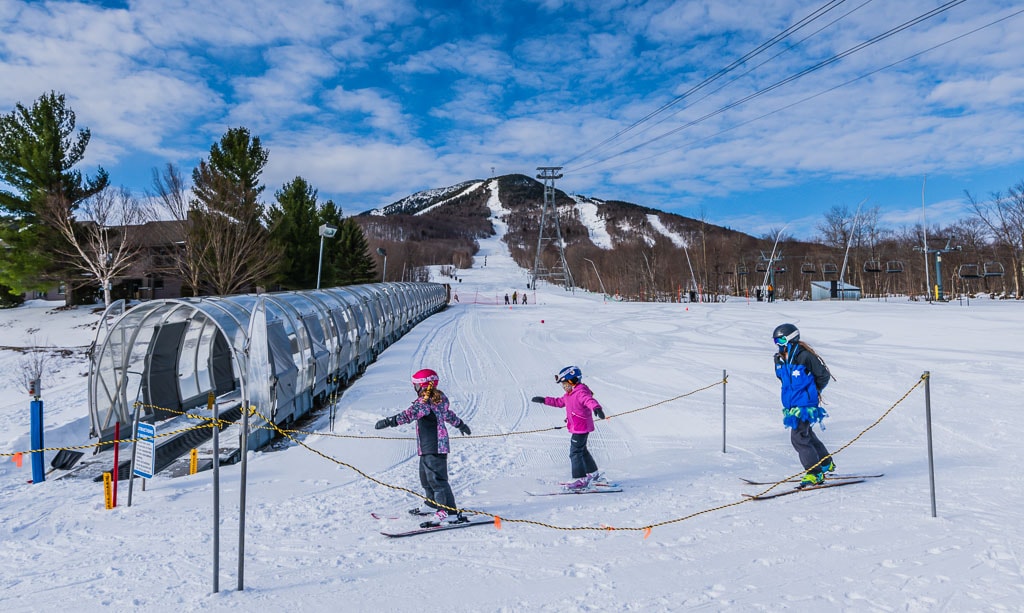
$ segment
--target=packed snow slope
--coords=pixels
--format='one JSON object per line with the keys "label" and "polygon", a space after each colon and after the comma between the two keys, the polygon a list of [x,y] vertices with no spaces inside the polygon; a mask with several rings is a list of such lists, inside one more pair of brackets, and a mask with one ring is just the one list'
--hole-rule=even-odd
{"label": "packed snow slope", "polygon": [[[212,473],[174,478],[158,474],[127,508],[123,481],[117,509],[105,510],[101,484],[72,478],[32,485],[28,459],[18,469],[8,455],[0,458],[0,611],[46,610],[569,611],[787,610],[792,611],[1020,611],[1024,598],[1024,452],[1019,400],[1024,371],[1024,305],[988,299],[938,304],[905,301],[758,303],[737,298],[721,304],[645,304],[606,302],[601,296],[542,285],[525,305],[504,306],[504,294],[524,291],[527,279],[497,238],[483,241],[475,264],[453,285],[460,301],[425,321],[387,350],[339,399],[333,433],[326,411],[284,450],[252,453],[248,467],[243,591],[238,591],[239,465],[221,469],[220,593],[212,594]],[[0,453],[28,450],[28,397],[17,381],[23,347],[34,342],[72,349],[68,357],[55,354],[43,386],[47,446],[88,443],[84,352],[97,317],[89,308],[55,312],[52,304],[34,303],[0,313]],[[764,501],[749,501],[742,495],[764,491],[739,478],[781,479],[801,471],[781,419],[770,332],[781,322],[794,322],[836,376],[823,395],[830,416],[820,434],[843,473],[885,472],[883,479]],[[436,369],[454,410],[472,426],[472,437],[452,436],[451,479],[459,506],[501,516],[501,530],[488,526],[401,539],[382,537],[381,528],[414,524],[404,511],[421,501],[403,489],[419,492],[413,427],[374,431],[374,421],[405,409],[414,398],[408,375],[423,367]],[[611,419],[599,422],[589,444],[601,469],[625,489],[618,494],[533,497],[569,477],[568,440],[560,410],[528,402],[535,395],[560,395],[552,375],[568,364],[577,364]],[[926,396],[921,374],[929,371],[937,518],[931,516]],[[399,517],[377,521],[373,512]]]}

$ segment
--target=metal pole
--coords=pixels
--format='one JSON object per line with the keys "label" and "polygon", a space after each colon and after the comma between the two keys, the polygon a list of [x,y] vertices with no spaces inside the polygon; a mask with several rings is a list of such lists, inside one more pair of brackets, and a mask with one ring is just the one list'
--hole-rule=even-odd
{"label": "metal pole", "polygon": [[219,413],[214,394],[211,390],[208,394],[208,407],[212,414],[213,431],[212,435],[213,443],[213,464],[212,468],[213,488],[213,593],[219,593],[219,469],[220,458],[219,439]]}
{"label": "metal pole", "polygon": [[387,281],[386,280],[386,272],[387,256],[385,255],[383,260],[382,281],[383,282]]}
{"label": "metal pole", "polygon": [[602,289],[603,297],[606,301],[607,297],[607,293],[603,284],[603,282],[594,262],[588,258],[582,258],[586,261],[590,262],[592,265],[599,280],[599,283]]}
{"label": "metal pole", "polygon": [[[238,566],[238,577],[237,590],[241,592],[244,588],[244,548],[245,526],[247,455],[248,447],[247,443],[249,427],[249,407],[243,404],[243,413],[241,443],[240,492],[239,527]],[[248,400],[244,393],[242,397]]]}
{"label": "metal pole", "polygon": [[727,371],[723,368],[723,387],[722,410],[722,453],[726,453],[726,396],[728,379],[727,381]]}
{"label": "metal pole", "polygon": [[321,233],[320,240],[320,244],[318,264],[317,279],[316,289],[320,290],[321,284],[321,277],[322,263],[324,243],[324,237]]}
{"label": "metal pole", "polygon": [[934,462],[931,415],[930,396],[930,371],[926,371],[921,375],[925,380],[926,424],[930,488],[931,498],[931,517],[937,517],[936,506],[935,480],[934,475]]}
{"label": "metal pole", "polygon": [[[127,506],[131,507],[132,503],[133,489],[134,478],[135,478],[134,470],[136,462],[138,439],[138,429],[141,407],[141,403],[137,401],[135,404],[135,413],[133,418],[132,437],[132,450],[130,468],[130,473],[128,489],[128,497]],[[145,483],[145,478],[142,482]]]}

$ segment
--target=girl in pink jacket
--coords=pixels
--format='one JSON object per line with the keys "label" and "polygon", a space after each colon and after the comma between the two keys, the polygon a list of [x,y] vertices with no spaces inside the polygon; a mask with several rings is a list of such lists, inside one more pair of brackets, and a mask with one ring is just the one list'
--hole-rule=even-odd
{"label": "girl in pink jacket", "polygon": [[601,405],[594,397],[590,388],[581,382],[582,376],[581,370],[575,366],[564,367],[554,379],[562,385],[566,395],[559,397],[548,397],[534,396],[531,401],[549,406],[564,407],[566,411],[566,422],[568,431],[572,434],[569,453],[573,482],[566,484],[566,489],[585,489],[601,478],[597,465],[587,448],[587,440],[590,432],[594,431],[594,417],[601,419],[605,418]]}

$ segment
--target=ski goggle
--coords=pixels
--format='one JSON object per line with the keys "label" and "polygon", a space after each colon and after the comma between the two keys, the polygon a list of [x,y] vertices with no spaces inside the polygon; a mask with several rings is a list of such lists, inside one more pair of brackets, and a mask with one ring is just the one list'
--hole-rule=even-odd
{"label": "ski goggle", "polygon": [[789,341],[788,340],[787,336],[779,336],[774,339],[776,344],[781,347],[783,347],[787,345]]}

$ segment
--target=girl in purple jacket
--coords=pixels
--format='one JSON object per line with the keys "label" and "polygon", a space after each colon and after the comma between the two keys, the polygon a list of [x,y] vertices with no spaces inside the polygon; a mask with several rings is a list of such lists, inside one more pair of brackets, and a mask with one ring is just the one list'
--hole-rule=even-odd
{"label": "girl in purple jacket", "polygon": [[566,484],[566,489],[585,489],[601,478],[597,465],[587,448],[587,440],[590,432],[594,431],[594,417],[601,419],[605,418],[601,405],[594,397],[589,387],[581,382],[582,376],[581,370],[575,366],[564,367],[554,379],[562,385],[566,395],[559,397],[546,397],[536,396],[532,398],[532,402],[565,408],[567,429],[572,434],[569,453],[573,482]]}
{"label": "girl in purple jacket", "polygon": [[[439,380],[437,373],[429,369],[422,369],[412,376],[413,389],[417,392],[417,398],[410,407],[394,416],[379,420],[375,425],[376,430],[416,422],[420,482],[425,492],[426,505],[433,510],[433,521],[424,522],[421,526],[438,525],[450,515],[455,515],[456,519],[448,523],[468,521],[457,510],[455,498],[449,483],[447,459],[449,451],[449,438],[446,423],[452,424],[464,435],[471,435],[470,427],[450,409],[446,395],[437,388]],[[430,515],[432,511],[422,511],[417,508],[409,511],[414,515]]]}

